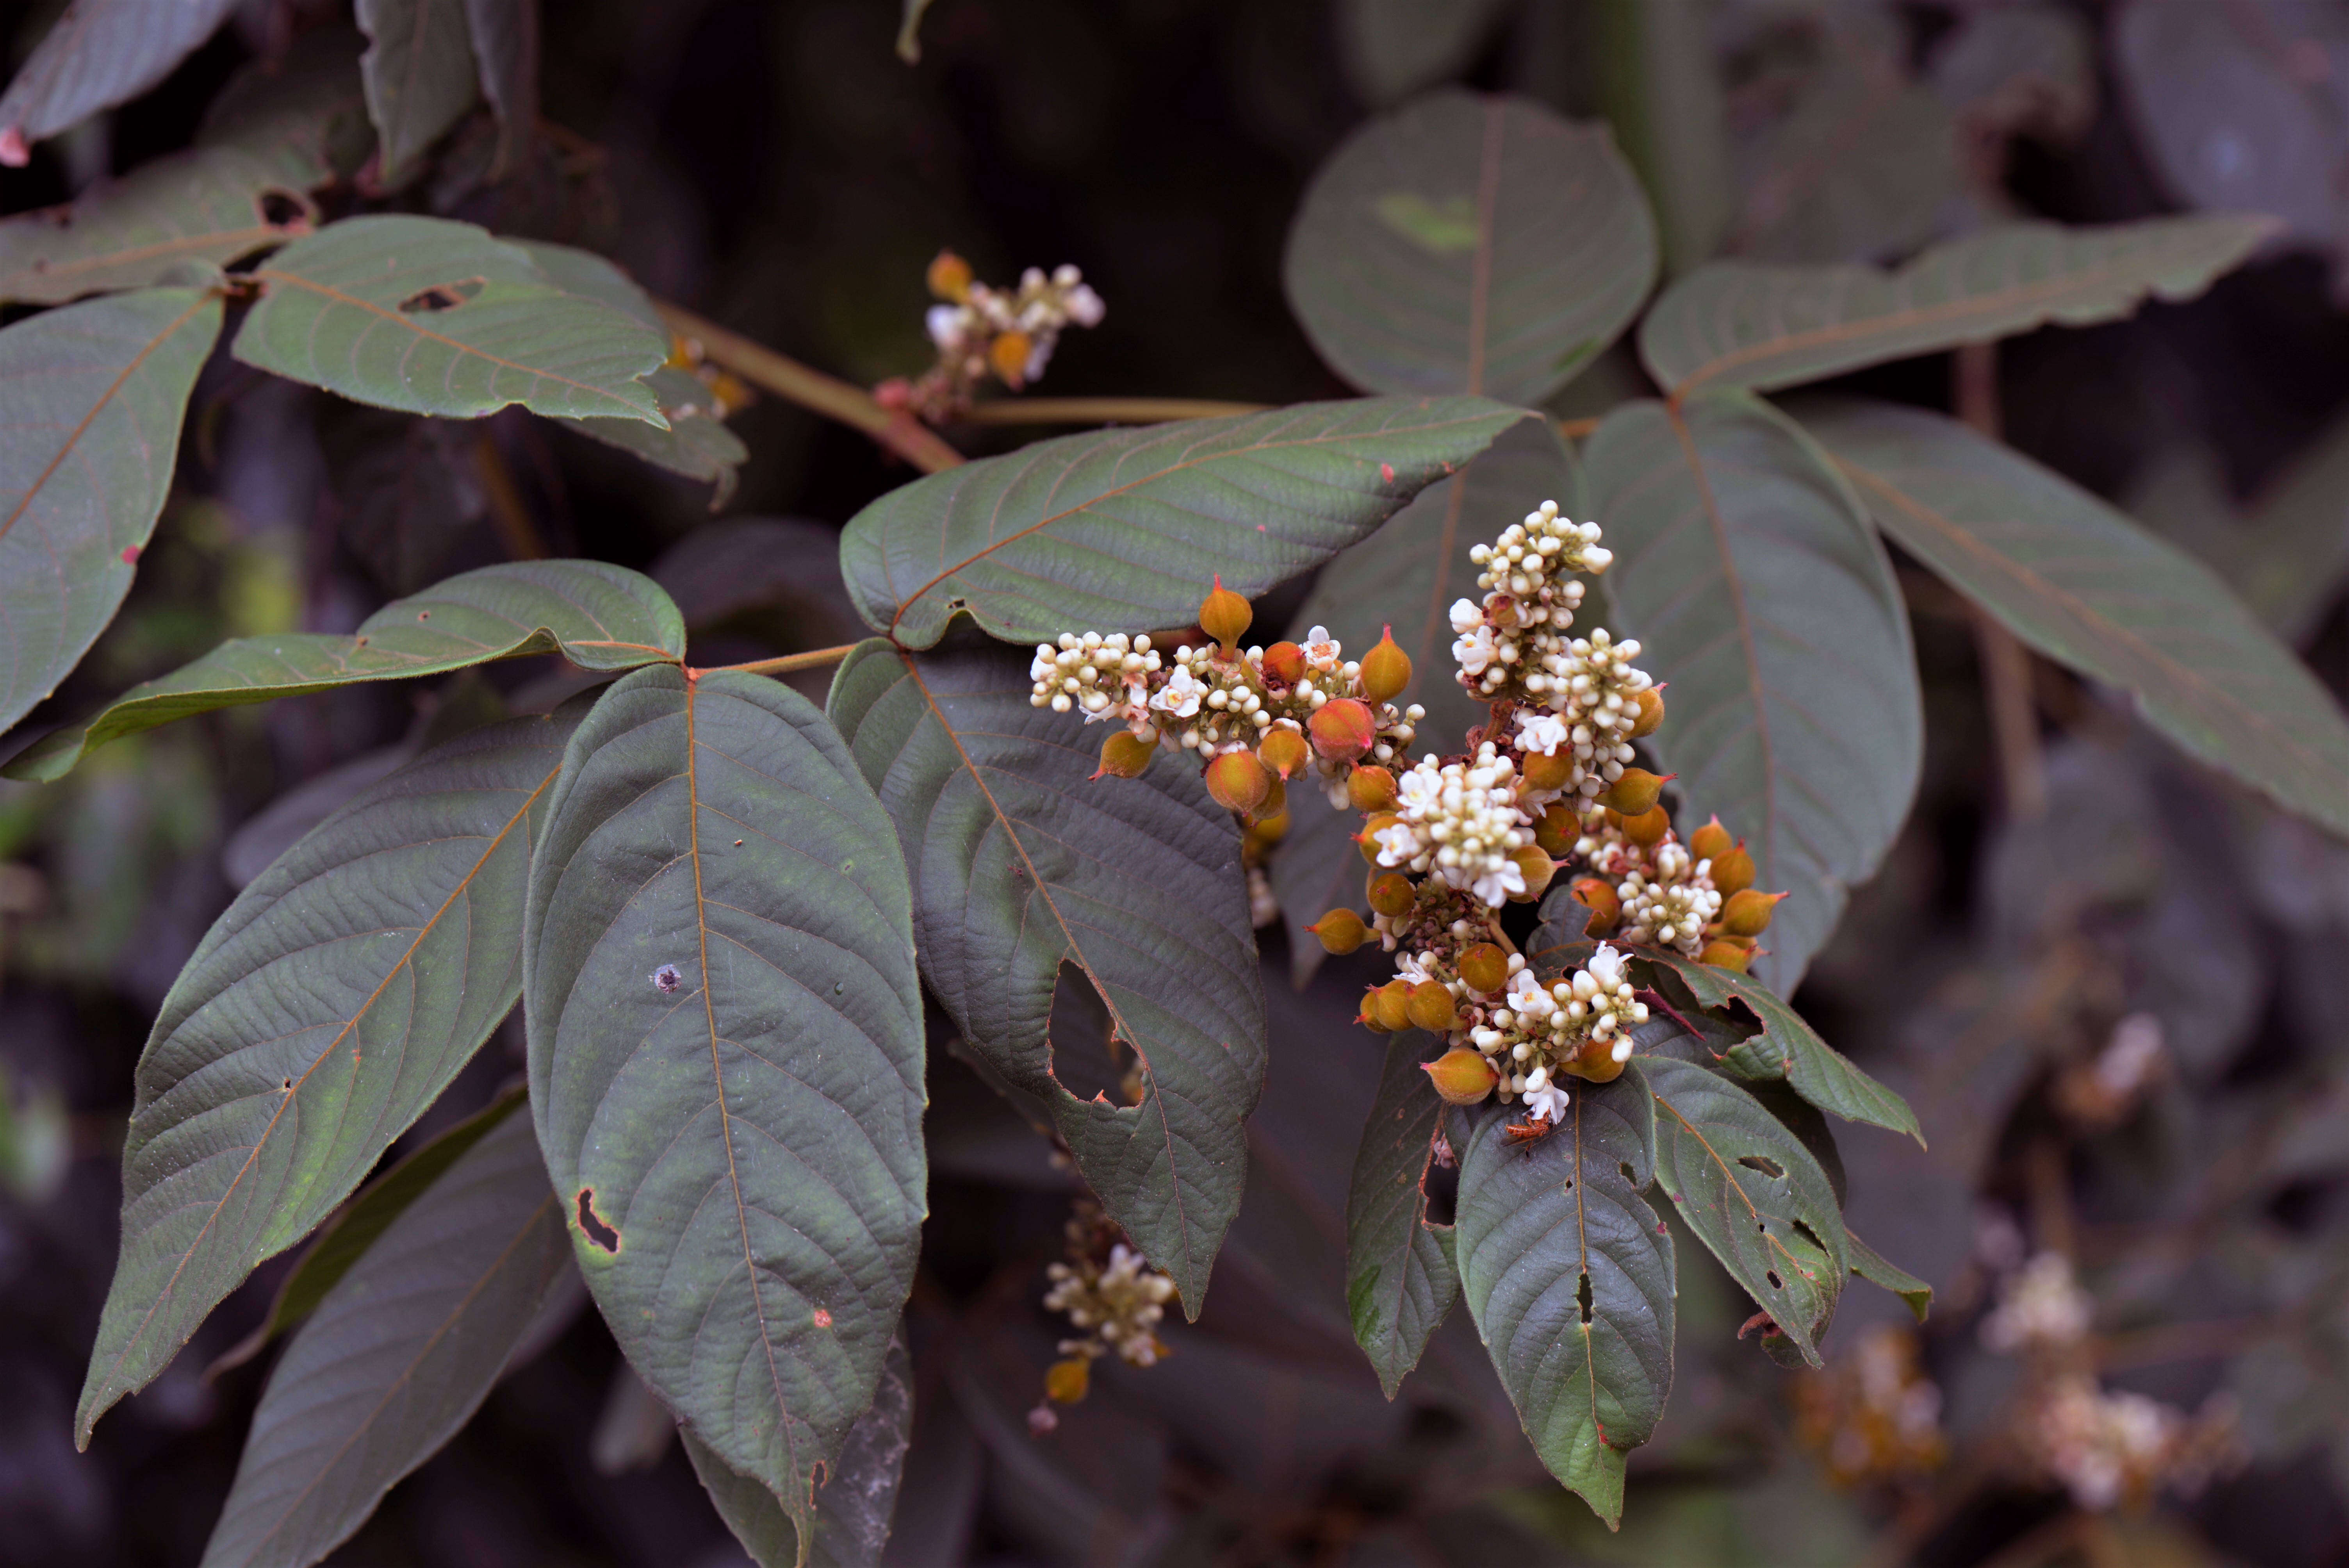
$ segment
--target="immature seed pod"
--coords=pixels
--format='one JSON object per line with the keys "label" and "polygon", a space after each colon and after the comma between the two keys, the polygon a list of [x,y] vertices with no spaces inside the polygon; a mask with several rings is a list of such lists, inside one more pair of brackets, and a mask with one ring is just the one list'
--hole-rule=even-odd
{"label": "immature seed pod", "polygon": [[1445,985],[1433,981],[1423,981],[1411,986],[1407,1001],[1407,1013],[1412,1025],[1431,1033],[1447,1033],[1456,1026],[1457,1015],[1454,999]]}
{"label": "immature seed pod", "polygon": [[1362,995],[1356,1022],[1361,1026],[1374,1033],[1384,1034],[1391,1032],[1378,1016],[1378,989],[1373,987]]}
{"label": "immature seed pod", "polygon": [[1718,861],[1734,847],[1734,841],[1715,816],[1690,834],[1686,841],[1691,853],[1699,860]]}
{"label": "immature seed pod", "polygon": [[1658,729],[1665,716],[1665,704],[1659,692],[1652,688],[1639,692],[1636,700],[1639,712],[1629,736],[1633,739],[1644,738]]}
{"label": "immature seed pod", "polygon": [[1291,820],[1287,810],[1283,810],[1276,813],[1265,814],[1261,811],[1248,825],[1247,835],[1267,849],[1280,842],[1289,830]]}
{"label": "immature seed pod", "polygon": [[1712,857],[1711,878],[1716,888],[1726,899],[1751,888],[1755,876],[1755,869],[1750,854],[1741,843],[1723,853]]}
{"label": "immature seed pod", "polygon": [[1355,810],[1368,813],[1392,810],[1399,802],[1399,791],[1394,775],[1387,769],[1374,765],[1361,765],[1353,769],[1347,778],[1348,799]]}
{"label": "immature seed pod", "polygon": [[1285,820],[1287,817],[1286,783],[1278,778],[1271,778],[1264,799],[1251,811],[1247,814],[1247,825],[1252,832],[1259,824],[1273,820]]}
{"label": "immature seed pod", "polygon": [[1327,952],[1340,956],[1357,951],[1369,934],[1367,926],[1354,911],[1334,907],[1307,929],[1315,934]]}
{"label": "immature seed pod", "polygon": [[1047,1369],[1044,1388],[1049,1399],[1057,1404],[1071,1405],[1083,1401],[1089,1389],[1090,1360],[1082,1356],[1056,1361]]}
{"label": "immature seed pod", "polygon": [[1110,777],[1127,779],[1138,777],[1145,769],[1154,749],[1155,742],[1143,742],[1127,730],[1118,730],[1107,737],[1102,747],[1098,767],[1092,778]]}
{"label": "immature seed pod", "polygon": [[1511,852],[1511,858],[1518,867],[1525,884],[1525,892],[1508,894],[1509,902],[1528,903],[1537,901],[1555,875],[1556,864],[1548,854],[1537,846],[1526,846]]}
{"label": "immature seed pod", "polygon": [[1449,1104],[1465,1106],[1480,1103],[1491,1094],[1499,1078],[1494,1065],[1477,1051],[1457,1047],[1433,1061],[1421,1064],[1440,1097]]}
{"label": "immature seed pod", "polygon": [[1225,753],[1214,758],[1206,769],[1206,785],[1212,798],[1226,809],[1246,815],[1253,812],[1268,797],[1273,782],[1272,777],[1252,754],[1244,751]]}
{"label": "immature seed pod", "polygon": [[1376,865],[1381,848],[1375,838],[1378,833],[1400,822],[1400,817],[1392,813],[1380,813],[1370,816],[1365,822],[1363,831],[1356,836],[1355,840],[1366,862]]}
{"label": "immature seed pod", "polygon": [[1313,713],[1308,723],[1314,748],[1329,762],[1350,764],[1368,752],[1376,740],[1376,724],[1371,710],[1364,703],[1351,697],[1331,698]]}
{"label": "immature seed pod", "polygon": [[1660,776],[1642,769],[1632,768],[1625,769],[1619,779],[1598,798],[1601,803],[1629,818],[1643,814],[1655,807],[1660,798],[1662,785],[1676,775]]}
{"label": "immature seed pod", "polygon": [[1257,748],[1257,758],[1281,779],[1287,780],[1306,766],[1309,758],[1309,748],[1301,731],[1282,727],[1269,729]]}
{"label": "immature seed pod", "polygon": [[1416,889],[1409,878],[1401,872],[1391,871],[1381,873],[1373,873],[1369,882],[1366,893],[1367,900],[1374,911],[1392,919],[1406,914],[1416,902]]}
{"label": "immature seed pod", "polygon": [[1360,660],[1359,677],[1364,693],[1371,703],[1384,703],[1400,695],[1410,685],[1413,672],[1411,658],[1393,642],[1390,625],[1382,631],[1381,640]]}
{"label": "immature seed pod", "polygon": [[1643,847],[1651,847],[1659,842],[1670,829],[1670,818],[1662,806],[1653,806],[1643,813],[1623,817],[1620,824],[1622,831],[1631,841]]}
{"label": "immature seed pod", "polygon": [[950,250],[942,250],[932,261],[927,270],[926,282],[930,292],[937,298],[957,304],[966,303],[973,279],[973,272],[968,263]]}
{"label": "immature seed pod", "polygon": [[1763,893],[1748,887],[1729,897],[1723,907],[1720,925],[1728,935],[1743,937],[1757,937],[1767,929],[1773,917],[1776,903],[1788,895],[1784,893]]}
{"label": "immature seed pod", "polygon": [[1000,334],[988,346],[988,359],[991,366],[1008,386],[1017,388],[1023,385],[1027,366],[1034,346],[1028,334],[1015,330]]}
{"label": "immature seed pod", "polygon": [[1307,661],[1302,649],[1293,642],[1282,641],[1274,644],[1265,649],[1261,663],[1265,673],[1283,683],[1292,686],[1301,680],[1307,671]]}
{"label": "immature seed pod", "polygon": [[1619,1047],[1630,1044],[1629,1036],[1615,1035],[1605,1038],[1593,1037],[1585,1040],[1563,1069],[1567,1074],[1595,1083],[1609,1082],[1620,1076],[1630,1054],[1627,1050],[1619,1058],[1615,1053]]}
{"label": "immature seed pod", "polygon": [[1471,946],[1462,954],[1458,962],[1458,972],[1463,981],[1474,991],[1481,995],[1494,995],[1502,991],[1506,985],[1508,977],[1506,955],[1496,944],[1481,943]]}
{"label": "immature seed pod", "polygon": [[1203,630],[1221,643],[1227,654],[1235,649],[1253,619],[1253,609],[1247,599],[1223,587],[1218,574],[1212,589],[1203,601],[1199,612],[1199,624]]}
{"label": "immature seed pod", "polygon": [[1409,1008],[1412,983],[1399,977],[1376,989],[1374,995],[1377,1019],[1391,1032],[1400,1032],[1412,1026]]}
{"label": "immature seed pod", "polygon": [[1621,909],[1619,897],[1613,886],[1599,877],[1584,877],[1572,883],[1570,897],[1591,911],[1587,930],[1601,934],[1613,930],[1619,921]]}
{"label": "immature seed pod", "polygon": [[1555,858],[1563,858],[1570,854],[1581,830],[1576,811],[1569,804],[1558,803],[1551,806],[1535,824],[1536,844]]}
{"label": "immature seed pod", "polygon": [[1744,973],[1747,971],[1752,956],[1751,945],[1727,938],[1716,938],[1707,943],[1701,954],[1701,961],[1707,965]]}
{"label": "immature seed pod", "polygon": [[1526,757],[1521,772],[1522,780],[1529,789],[1544,791],[1557,790],[1564,788],[1571,777],[1576,761],[1568,749],[1562,746],[1557,753],[1531,753]]}

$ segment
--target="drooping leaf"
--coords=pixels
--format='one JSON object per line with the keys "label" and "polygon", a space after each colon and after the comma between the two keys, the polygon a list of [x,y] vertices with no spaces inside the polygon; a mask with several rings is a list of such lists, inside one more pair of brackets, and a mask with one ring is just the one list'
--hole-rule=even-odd
{"label": "drooping leaf", "polygon": [[1884,552],[1846,485],[1796,427],[1757,399],[1737,393],[1702,395],[1676,408],[1647,401],[1623,406],[1605,420],[1584,451],[1593,510],[1617,558],[1605,582],[1618,634],[1641,641],[1640,666],[1668,685],[1666,719],[1649,742],[1676,782],[1687,829],[1713,812],[1749,846],[1761,889],[1790,892],[1769,929],[1758,974],[1777,993],[1789,994],[1839,913],[1848,887],[1872,872],[1905,817],[1921,769],[1921,707],[1905,612]]}
{"label": "drooping leaf", "polygon": [[540,0],[464,0],[469,36],[478,65],[481,91],[496,115],[500,127],[499,148],[492,167],[492,178],[501,178],[512,170],[536,129],[539,115]]}
{"label": "drooping leaf", "polygon": [[1640,325],[1641,359],[1661,387],[1680,397],[1702,387],[1769,389],[1817,380],[1864,366],[2022,333],[2050,323],[2082,325],[2125,317],[2149,296],[2170,302],[2194,297],[2245,258],[2276,227],[2271,220],[2255,216],[2176,217],[2077,230],[2037,222],[2004,226],[1927,250],[1895,272],[1867,266],[1769,266],[1740,262],[1710,263],[1670,286]]}
{"label": "drooping leaf", "polygon": [[1545,1466],[1611,1525],[1620,1519],[1625,1456],[1653,1434],[1672,1382],[1676,1275],[1672,1241],[1641,1192],[1659,1171],[1656,1103],[1630,1072],[1611,1085],[1577,1086],[1562,1125],[1536,1142],[1518,1148],[1504,1134],[1515,1117],[1487,1112],[1463,1140],[1454,1133],[1461,1161],[1456,1249],[1464,1294],[1491,1357]]}
{"label": "drooping leaf", "polygon": [[842,741],[806,699],[762,676],[662,665],[636,671],[606,690],[573,738],[530,881],[525,992],[533,1112],[584,1274],[620,1345],[645,1380],[726,1465],[781,1495],[785,1511],[804,1525],[817,1467],[832,1463],[873,1396],[912,1278],[925,1205],[923,1042],[908,889],[894,831]]}
{"label": "drooping leaf", "polygon": [[1369,1357],[1390,1400],[1460,1294],[1452,1226],[1431,1224],[1425,1184],[1444,1107],[1422,1068],[1428,1039],[1414,1030],[1388,1040],[1378,1092],[1354,1158],[1346,1214],[1348,1300],[1355,1337]]}
{"label": "drooping leaf", "polygon": [[2349,727],[2336,701],[2208,569],[2053,472],[1940,415],[1846,401],[1806,404],[1802,415],[1884,531],[2034,649],[2078,672],[2132,693],[2145,719],[2189,754],[2337,832],[2349,834]]}
{"label": "drooping leaf", "polygon": [[1340,61],[1357,97],[1375,107],[1386,107],[1467,67],[1508,7],[1506,0],[1344,0],[1336,7]]}
{"label": "drooping leaf", "polygon": [[358,63],[367,40],[349,26],[330,26],[305,30],[280,55],[253,61],[239,71],[210,103],[196,135],[197,146],[233,149],[267,161],[289,185],[305,191],[357,170],[376,144]]}
{"label": "drooping leaf", "polygon": [[[1165,747],[1139,779],[1093,779],[1101,730],[1029,704],[1028,655],[1006,648],[918,657],[870,640],[849,656],[837,676],[828,709],[897,825],[916,891],[916,923],[924,975],[978,1053],[1015,1086],[1043,1099],[1084,1177],[1138,1248],[1175,1280],[1188,1315],[1201,1310],[1211,1264],[1239,1203],[1247,1157],[1243,1123],[1259,1096],[1266,1050],[1263,997],[1233,818],[1206,796],[1194,756]],[[1056,1078],[1047,1026],[1062,964],[1074,964],[1103,1001],[1115,1042],[1138,1057],[1142,1098],[1133,1105],[1076,1098]]]}
{"label": "drooping leaf", "polygon": [[407,176],[418,157],[457,122],[478,99],[479,76],[467,21],[467,0],[356,0],[357,20],[371,44],[360,61],[369,114],[379,137],[381,181],[395,186]]}
{"label": "drooping leaf", "polygon": [[292,633],[233,640],[181,669],[133,688],[83,724],[53,732],[6,765],[6,776],[44,780],[62,777],[89,750],[109,741],[194,714],[367,682],[443,674],[501,658],[554,652],[584,669],[617,670],[683,657],[684,629],[675,607],[650,580],[625,568],[585,560],[511,562],[460,574],[378,611],[352,636]]}
{"label": "drooping leaf", "polygon": [[1889,1261],[1856,1236],[1847,1233],[1852,1276],[1867,1280],[1895,1295],[1909,1306],[1920,1326],[1927,1321],[1933,1295],[1932,1285]]}
{"label": "drooping leaf", "polygon": [[1653,282],[1658,260],[1654,224],[1640,186],[1603,126],[1572,124],[1527,100],[1443,90],[1356,131],[1315,174],[1290,230],[1283,273],[1290,304],[1318,351],[1343,377],[1367,391],[1424,396],[1474,392],[1521,404],[1539,403],[1600,352],[1629,324]]}
{"label": "drooping leaf", "polygon": [[531,851],[575,714],[561,713],[476,730],[436,748],[330,817],[243,892],[212,927],[167,996],[138,1068],[136,1101],[125,1149],[121,1246],[77,1418],[80,1442],[107,1408],[159,1374],[210,1310],[261,1261],[298,1242],[353,1191],[389,1145],[436,1098],[512,1007],[521,985],[520,920]]}
{"label": "drooping leaf", "polygon": [[198,373],[218,336],[223,310],[220,301],[193,289],[159,289],[72,305],[0,328],[0,730],[12,726],[48,695],[82,657],[121,603],[172,480],[182,414]]}
{"label": "drooping leaf", "polygon": [[1704,1009],[1730,1009],[1733,1003],[1744,1006],[1761,1025],[1760,1031],[1722,1053],[1727,1069],[1754,1080],[1785,1079],[1806,1101],[1833,1114],[1924,1140],[1915,1115],[1900,1096],[1874,1079],[1819,1037],[1807,1023],[1770,988],[1750,975],[1692,960],[1668,949],[1633,949],[1634,956],[1671,971]]}
{"label": "drooping leaf", "polygon": [[1428,484],[1464,464],[1524,413],[1480,398],[1369,399],[1299,405],[1271,412],[1062,437],[929,476],[879,498],[850,521],[842,542],[842,564],[862,614],[902,646],[935,645],[958,610],[1005,640],[1039,642],[1070,630],[1151,630],[1190,624],[1213,578],[1249,596],[1316,565],[1369,533]]}
{"label": "drooping leaf", "polygon": [[640,381],[667,357],[665,336],[606,304],[571,294],[545,276],[521,247],[502,242],[472,225],[419,217],[388,215],[346,219],[284,249],[252,274],[264,290],[234,339],[233,353],[246,364],[367,403],[417,413],[471,418],[518,403],[545,416],[630,418],[662,426],[654,394]]}
{"label": "drooping leaf", "polygon": [[902,1339],[892,1345],[873,1406],[855,1421],[825,1482],[816,1492],[812,1537],[804,1559],[799,1553],[799,1532],[773,1493],[732,1470],[688,1429],[683,1436],[689,1460],[722,1518],[760,1568],[875,1568],[887,1540],[911,1437],[915,1387],[912,1364]]}
{"label": "drooping leaf", "polygon": [[517,1095],[502,1101],[461,1153],[447,1162],[353,1261],[290,1340],[255,1412],[234,1483],[203,1556],[204,1568],[307,1568],[357,1530],[392,1485],[438,1450],[471,1416],[526,1339],[559,1280],[572,1271],[561,1206],[550,1186],[528,1118]]}
{"label": "drooping leaf", "polygon": [[150,0],[72,0],[0,97],[0,164],[23,165],[27,147],[67,129],[92,114],[134,98],[159,83],[209,37],[235,5],[235,0],[178,0],[159,6]]}
{"label": "drooping leaf", "polygon": [[1656,1108],[1656,1178],[1684,1220],[1813,1367],[1822,1365],[1816,1349],[1852,1265],[1839,1207],[1826,1174],[1799,1139],[1733,1080],[1695,1064],[1652,1055],[1641,1057],[1624,1076],[1651,1092]]}
{"label": "drooping leaf", "polygon": [[[735,470],[750,455],[740,440],[722,423],[712,390],[688,371],[666,363],[645,378],[669,425],[667,430],[636,418],[593,417],[567,420],[574,428],[669,470],[716,484],[713,510],[724,504],[734,489]],[[511,242],[529,253],[547,277],[567,291],[625,312],[666,338],[668,330],[644,292],[614,263],[592,253],[548,242]]]}
{"label": "drooping leaf", "polygon": [[218,266],[307,232],[316,211],[305,196],[284,184],[280,172],[264,159],[233,148],[199,148],[146,163],[121,180],[101,183],[63,206],[0,220],[0,302],[57,304],[87,294],[153,285],[190,263]]}

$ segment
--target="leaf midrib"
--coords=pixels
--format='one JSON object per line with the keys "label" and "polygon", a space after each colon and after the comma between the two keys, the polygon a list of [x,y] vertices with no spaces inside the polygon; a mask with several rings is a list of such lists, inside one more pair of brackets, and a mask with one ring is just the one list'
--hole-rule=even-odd
{"label": "leaf midrib", "polygon": [[[1651,1088],[1650,1092],[1659,1108],[1670,1115],[1696,1141],[1721,1173],[1723,1179],[1744,1204],[1772,1251],[1786,1261],[1788,1268],[1816,1285],[1818,1282],[1813,1272],[1800,1263],[1776,1234],[1764,1222],[1766,1217],[1752,1199],[1727,1161],[1698,1128],[1665,1099],[1663,1094]],[[1810,1326],[1804,1326],[1804,1339],[1809,1339]]]}
{"label": "leaf midrib", "polygon": [[154,258],[199,253],[223,242],[234,242],[239,248],[265,243],[272,240],[304,237],[310,232],[307,225],[280,227],[264,222],[251,227],[186,232],[169,239],[83,256],[54,265],[26,264],[0,278],[0,295],[8,295],[11,284],[32,281],[69,280]]}

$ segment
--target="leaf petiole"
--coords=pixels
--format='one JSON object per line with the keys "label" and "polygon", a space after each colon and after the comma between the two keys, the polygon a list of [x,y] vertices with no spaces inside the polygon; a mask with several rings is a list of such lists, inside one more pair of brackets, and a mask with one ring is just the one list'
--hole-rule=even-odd
{"label": "leaf petiole", "polygon": [[[788,655],[768,659],[710,668],[753,675],[780,675],[836,664],[846,657],[859,645],[848,644]],[[711,669],[698,669],[688,672],[695,676],[710,673]]]}

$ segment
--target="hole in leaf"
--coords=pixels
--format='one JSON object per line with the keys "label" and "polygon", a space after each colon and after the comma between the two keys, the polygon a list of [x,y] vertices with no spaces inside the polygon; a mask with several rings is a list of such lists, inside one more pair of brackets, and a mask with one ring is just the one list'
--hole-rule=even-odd
{"label": "hole in leaf", "polygon": [[453,309],[477,296],[485,285],[485,279],[474,278],[429,286],[403,299],[398,307],[402,314],[431,313]]}
{"label": "hole in leaf", "polygon": [[278,229],[307,229],[312,211],[307,201],[293,191],[274,188],[260,191],[255,200],[256,211],[264,224]]}
{"label": "hole in leaf", "polygon": [[1072,962],[1063,962],[1057,975],[1048,1028],[1053,1077],[1071,1094],[1081,1099],[1102,1099],[1115,1105],[1139,1104],[1141,1085],[1136,1057],[1113,1037],[1110,1009],[1091,979]]}
{"label": "hole in leaf", "polygon": [[1588,1325],[1593,1321],[1593,1292],[1589,1274],[1586,1270],[1578,1275],[1578,1298],[1581,1323]]}
{"label": "hole in leaf", "polygon": [[1739,1157],[1737,1163],[1759,1172],[1774,1180],[1783,1179],[1785,1173],[1784,1168],[1767,1157],[1749,1155]]}
{"label": "hole in leaf", "polygon": [[1809,1224],[1799,1219],[1792,1221],[1793,1228],[1823,1255],[1827,1250],[1819,1235]]}
{"label": "hole in leaf", "polygon": [[1447,1227],[1455,1223],[1459,1173],[1457,1159],[1447,1168],[1431,1158],[1422,1174],[1421,1189],[1426,1203],[1423,1222],[1430,1226]]}
{"label": "hole in leaf", "polygon": [[580,1226],[592,1243],[610,1253],[616,1254],[620,1248],[621,1237],[619,1232],[593,1211],[593,1189],[583,1187],[576,1195],[577,1214]]}
{"label": "hole in leaf", "polygon": [[1741,996],[1733,995],[1722,1007],[1713,1010],[1723,1016],[1746,1037],[1761,1033],[1765,1026],[1757,1012]]}
{"label": "hole in leaf", "polygon": [[1772,1286],[1776,1289],[1785,1289],[1783,1282],[1775,1271],[1767,1271],[1765,1276]]}

